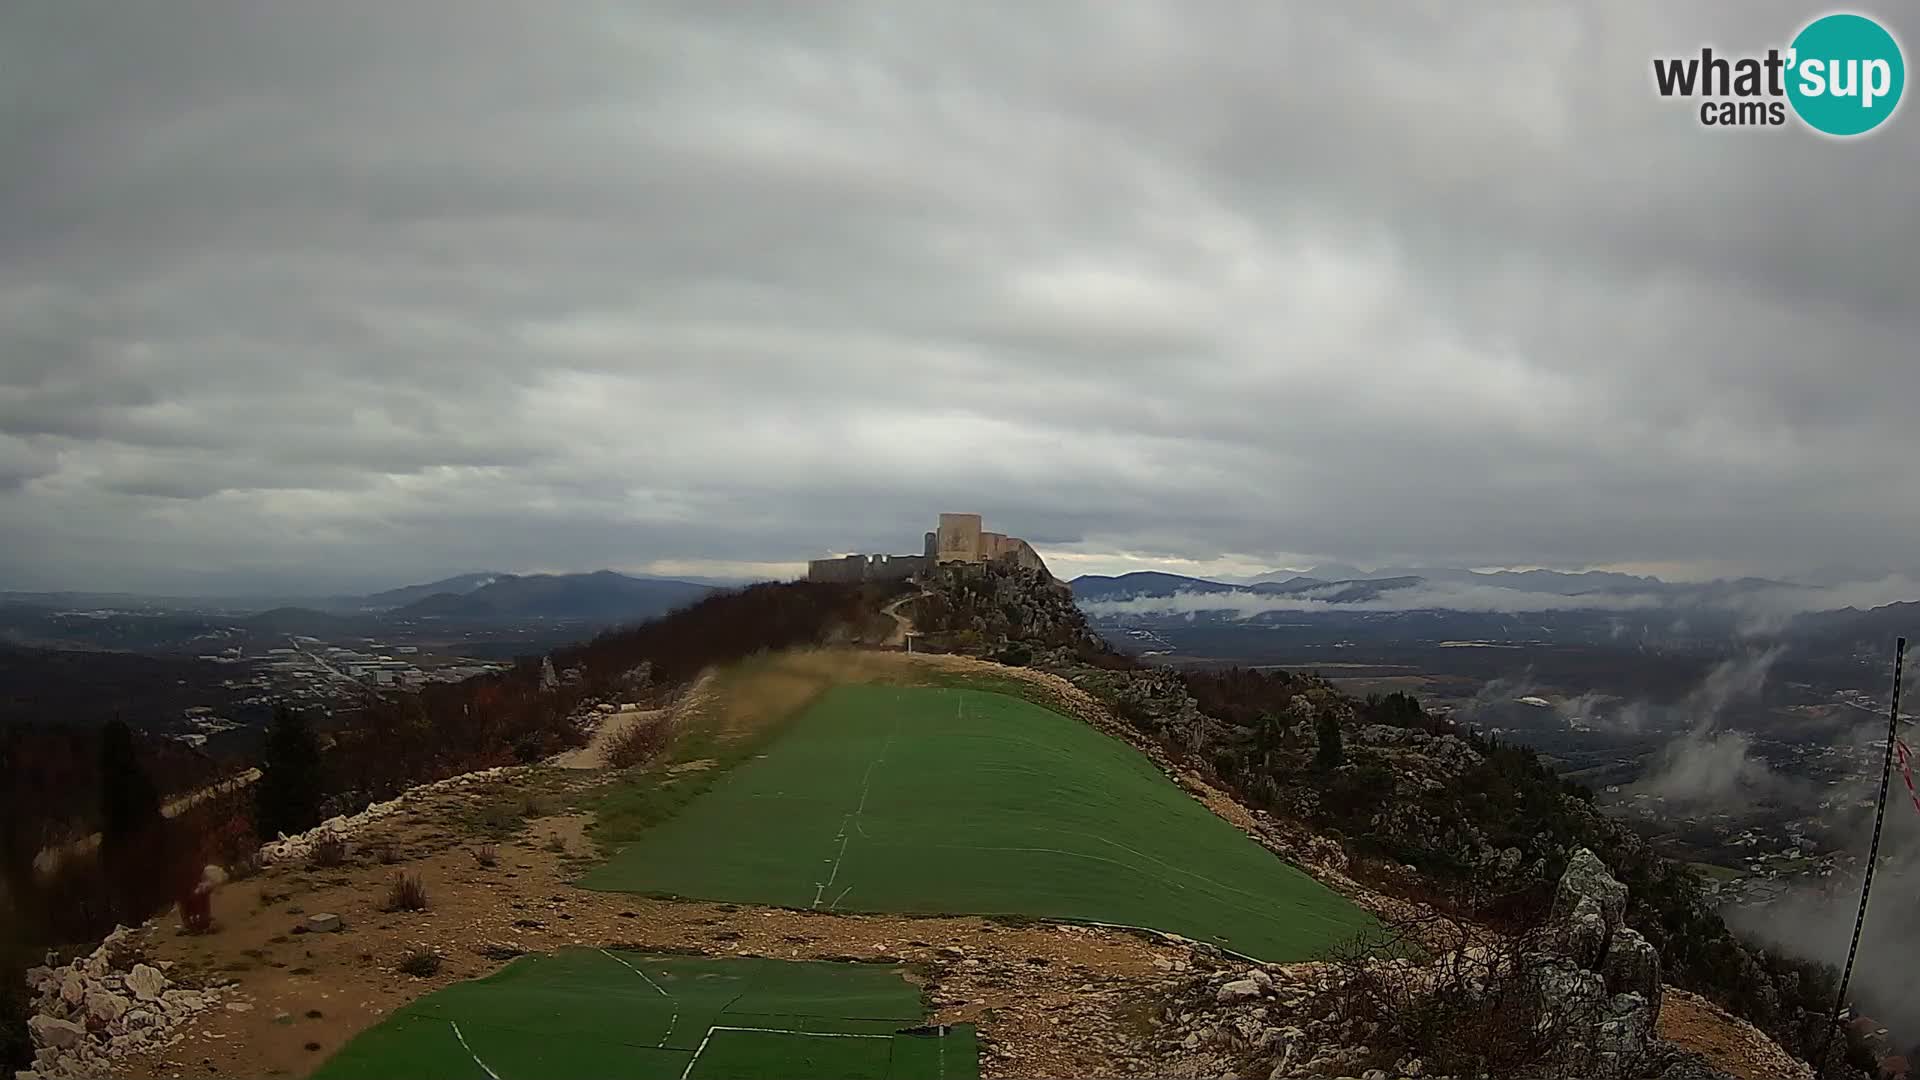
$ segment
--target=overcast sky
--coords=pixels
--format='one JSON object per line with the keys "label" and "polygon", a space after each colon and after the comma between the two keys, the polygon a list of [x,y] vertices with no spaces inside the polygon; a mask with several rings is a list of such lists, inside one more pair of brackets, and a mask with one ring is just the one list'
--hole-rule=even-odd
{"label": "overcast sky", "polygon": [[100,3],[25,0],[0,6],[0,587],[178,590],[383,586],[470,569],[776,570],[831,552],[914,549],[940,509],[968,509],[1035,543],[1063,575],[1151,566],[1225,573],[1316,562],[1651,567],[1685,575],[1920,564],[1920,200],[1920,122],[1910,104],[1876,135],[1838,142],[1798,129],[1709,131],[1689,106],[1652,93],[1651,57],[1782,45],[1818,8],[1801,5],[1538,4],[850,3]]}

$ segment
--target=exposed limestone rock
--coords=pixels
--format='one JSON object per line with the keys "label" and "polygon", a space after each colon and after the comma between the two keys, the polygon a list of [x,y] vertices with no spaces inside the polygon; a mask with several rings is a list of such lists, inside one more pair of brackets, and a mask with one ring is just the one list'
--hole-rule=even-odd
{"label": "exposed limestone rock", "polygon": [[102,1024],[110,1023],[123,1017],[129,1011],[129,1001],[123,996],[105,991],[91,991],[87,994],[85,1004],[88,1015]]}
{"label": "exposed limestone rock", "polygon": [[169,980],[156,968],[143,964],[136,964],[126,978],[126,985],[140,1001],[152,1001],[157,999]]}
{"label": "exposed limestone rock", "polygon": [[1573,916],[1581,899],[1592,899],[1609,932],[1623,925],[1628,891],[1592,851],[1581,847],[1573,853],[1559,883],[1552,908],[1552,918],[1557,921]]}
{"label": "exposed limestone rock", "polygon": [[1262,996],[1262,987],[1260,983],[1251,978],[1247,978],[1228,982],[1220,986],[1216,993],[1216,1000],[1221,1003],[1228,1004],[1258,999]]}
{"label": "exposed limestone rock", "polygon": [[116,1075],[115,1058],[171,1042],[176,1028],[217,999],[215,991],[175,988],[162,969],[139,961],[138,932],[122,927],[117,929],[92,952],[65,965],[40,967],[29,973],[28,984],[36,993],[28,1026],[36,1048],[31,1073],[47,1078],[86,1077]]}
{"label": "exposed limestone rock", "polygon": [[[1696,1061],[1660,1042],[1655,1033],[1661,993],[1659,956],[1642,936],[1623,925],[1627,894],[1598,859],[1576,851],[1560,887],[1555,918],[1534,939],[1476,944],[1428,963],[1393,957],[1216,971],[1190,977],[1172,988],[1153,1041],[1164,1075],[1188,1077],[1231,1075],[1289,1080],[1329,1077],[1437,1080],[1464,1075],[1492,1063],[1461,1051],[1482,1030],[1486,1012],[1516,994],[1528,995],[1529,1016],[1551,1043],[1544,1055],[1500,1065],[1518,1076],[1579,1077],[1606,1080],[1719,1080]],[[1437,1007],[1426,1021],[1469,1025],[1439,1030],[1396,1023],[1407,1009],[1423,1010],[1422,1000]]]}
{"label": "exposed limestone rock", "polygon": [[1632,993],[1640,995],[1651,1007],[1653,1013],[1657,1018],[1662,1002],[1661,966],[1658,950],[1637,931],[1624,927],[1615,931],[1608,945],[1600,968],[1609,990],[1616,994]]}
{"label": "exposed limestone rock", "polygon": [[86,1036],[86,1027],[76,1023],[43,1015],[35,1015],[28,1022],[29,1029],[38,1044],[49,1048],[62,1048],[74,1045]]}

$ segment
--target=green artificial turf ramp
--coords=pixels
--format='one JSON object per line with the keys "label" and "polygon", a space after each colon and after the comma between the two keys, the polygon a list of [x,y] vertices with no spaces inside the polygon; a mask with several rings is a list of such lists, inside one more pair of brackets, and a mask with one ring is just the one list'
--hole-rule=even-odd
{"label": "green artificial turf ramp", "polygon": [[580,882],[588,888],[837,911],[1019,915],[1122,924],[1180,933],[1268,961],[1302,960],[1375,925],[1366,913],[1268,852],[1173,785],[1141,753],[1087,726],[1016,697],[971,690],[848,685],[830,689],[755,758],[738,765],[672,817],[647,831]]}
{"label": "green artificial turf ramp", "polygon": [[317,1080],[369,1080],[396,1077],[521,1080],[618,1076],[635,1080],[715,1080],[752,1077],[866,1077],[875,1080],[969,1080],[978,1076],[976,1039],[964,1024],[927,1034],[919,991],[896,966],[739,958],[707,958],[577,949],[520,959],[488,978],[453,985],[402,1008],[385,1022],[355,1037],[314,1074]]}

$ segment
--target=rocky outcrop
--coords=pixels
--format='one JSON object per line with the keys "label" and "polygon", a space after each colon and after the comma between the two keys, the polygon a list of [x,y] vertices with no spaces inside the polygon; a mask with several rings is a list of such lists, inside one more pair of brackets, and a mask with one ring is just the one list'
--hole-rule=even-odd
{"label": "rocky outcrop", "polygon": [[1487,939],[1423,963],[1376,954],[1329,963],[1227,969],[1190,977],[1165,1003],[1154,1042],[1169,1075],[1297,1078],[1340,1076],[1392,1080],[1476,1075],[1491,1068],[1502,1075],[1630,1080],[1728,1080],[1698,1057],[1661,1042],[1655,1034],[1662,998],[1659,959],[1651,944],[1624,924],[1627,892],[1597,857],[1582,849],[1572,855],[1555,897],[1552,917],[1541,931],[1520,939]]}
{"label": "rocky outcrop", "polygon": [[118,927],[91,954],[60,966],[47,965],[30,969],[25,978],[35,996],[28,1024],[35,1048],[32,1068],[16,1074],[16,1080],[116,1075],[115,1060],[136,1051],[170,1044],[182,1023],[219,1001],[220,990],[177,986],[161,968],[140,961],[139,931]]}
{"label": "rocky outcrop", "polygon": [[1594,1068],[1604,1075],[1627,1075],[1639,1067],[1652,1045],[1661,1002],[1661,970],[1657,951],[1644,937],[1624,924],[1628,892],[1593,852],[1583,848],[1573,853],[1558,885],[1545,938],[1547,953],[1539,960],[1542,1010],[1569,1032],[1568,1054],[1591,1057]]}

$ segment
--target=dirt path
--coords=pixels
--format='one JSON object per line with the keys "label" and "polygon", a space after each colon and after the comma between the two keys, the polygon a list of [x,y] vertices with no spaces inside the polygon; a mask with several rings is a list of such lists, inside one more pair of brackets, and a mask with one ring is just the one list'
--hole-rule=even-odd
{"label": "dirt path", "polygon": [[895,623],[895,628],[883,643],[884,646],[895,647],[906,645],[907,635],[913,632],[913,624],[908,617],[900,613],[900,608],[906,604],[930,595],[930,592],[923,591],[914,595],[902,597],[891,602],[882,608],[882,612],[891,618]]}
{"label": "dirt path", "polygon": [[639,724],[657,722],[671,711],[665,708],[655,709],[623,708],[613,713],[606,715],[586,745],[557,755],[549,763],[559,768],[576,770],[609,768],[606,751],[625,732]]}

